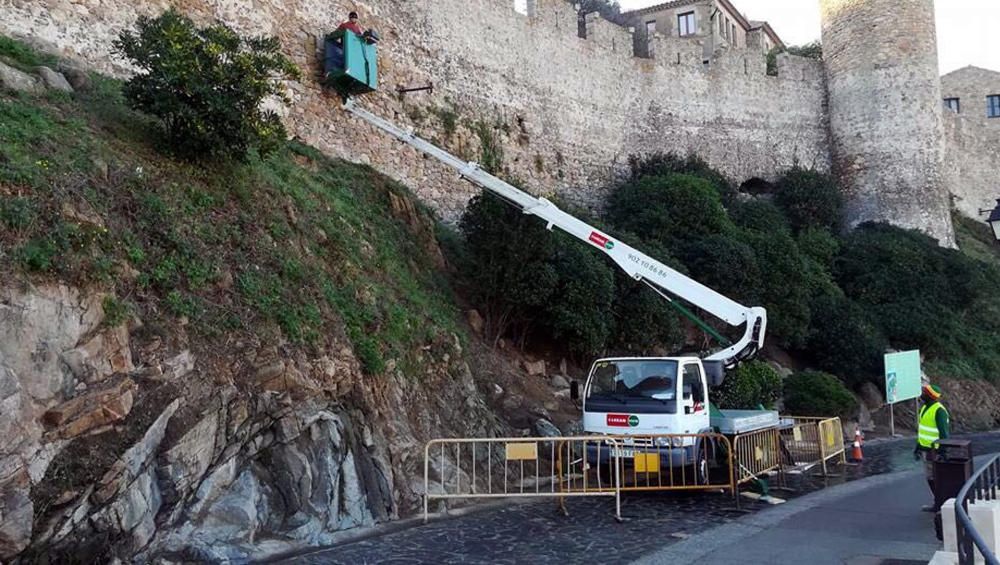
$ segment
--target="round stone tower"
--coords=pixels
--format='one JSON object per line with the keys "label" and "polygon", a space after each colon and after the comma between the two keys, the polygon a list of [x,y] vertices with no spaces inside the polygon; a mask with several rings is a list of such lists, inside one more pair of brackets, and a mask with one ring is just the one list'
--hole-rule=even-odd
{"label": "round stone tower", "polygon": [[934,0],[820,0],[822,19],[822,39],[829,97],[829,115],[834,169],[847,196],[847,220],[851,228],[868,221],[882,221],[906,228],[915,228],[937,239],[940,244],[953,247],[955,243],[950,214],[950,199],[944,177],[944,138],[940,78],[938,68]]}

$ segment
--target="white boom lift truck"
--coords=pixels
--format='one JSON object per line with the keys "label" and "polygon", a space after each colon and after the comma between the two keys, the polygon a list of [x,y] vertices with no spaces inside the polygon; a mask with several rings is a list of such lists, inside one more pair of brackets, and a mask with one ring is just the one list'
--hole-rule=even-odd
{"label": "white boom lift truck", "polygon": [[[696,434],[717,430],[726,434],[735,434],[778,425],[778,413],[766,411],[710,411],[707,386],[720,386],[724,377],[723,371],[756,354],[763,345],[766,326],[766,310],[760,307],[746,307],[685,276],[651,257],[561,210],[547,199],[534,197],[484,171],[475,163],[466,162],[384,119],[360,108],[349,97],[343,106],[346,111],[455,170],[465,179],[506,200],[526,213],[541,218],[550,230],[555,227],[602,251],[632,278],[645,283],[701,328],[725,344],[723,348],[705,357],[609,358],[598,360],[593,364],[583,390],[583,426],[585,433],[625,436],[651,436],[670,434]],[[677,297],[713,315],[734,327],[743,326],[743,336],[732,344],[669,295]],[[695,437],[677,437],[654,447],[669,447],[673,461],[663,462],[672,466],[690,464],[700,450]],[[580,398],[578,383],[573,382],[572,397]],[[635,437],[634,449],[642,449]],[[606,454],[598,456],[604,463]]]}

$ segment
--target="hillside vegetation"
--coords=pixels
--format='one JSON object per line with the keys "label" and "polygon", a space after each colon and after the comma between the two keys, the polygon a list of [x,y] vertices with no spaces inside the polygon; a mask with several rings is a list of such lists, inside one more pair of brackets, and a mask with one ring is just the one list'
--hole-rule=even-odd
{"label": "hillside vegetation", "polygon": [[[699,159],[655,155],[632,160],[632,177],[610,188],[604,216],[590,221],[671,266],[746,305],[762,305],[769,311],[768,341],[793,354],[800,364],[835,375],[845,388],[856,389],[866,381],[881,385],[883,354],[889,350],[921,349],[931,375],[995,381],[1000,373],[1000,295],[1000,267],[996,247],[985,224],[955,215],[961,251],[942,248],[924,234],[881,224],[866,224],[848,233],[841,232],[843,198],[833,179],[821,173],[800,169],[788,170],[777,182],[751,194],[742,192]],[[680,319],[654,292],[617,274],[617,269],[596,249],[589,249],[483,196],[473,201],[461,225],[468,244],[465,275],[494,330],[522,341],[530,338],[585,356],[717,348],[704,333],[697,341],[691,339],[692,326]],[[723,406],[752,406],[772,403],[780,394],[781,380],[759,364],[747,364],[729,378],[716,398]],[[785,381],[786,398],[793,398],[800,413],[825,413],[826,405],[805,406],[802,398],[830,398],[831,380],[815,372]],[[502,281],[503,293],[487,282]]]}
{"label": "hillside vegetation", "polygon": [[[407,189],[367,167],[331,159],[300,143],[289,142],[262,159],[191,163],[163,156],[153,120],[126,107],[121,83],[94,74],[92,90],[71,95],[51,92],[43,95],[9,94],[0,95],[0,262],[6,278],[16,273],[55,277],[84,286],[96,284],[113,293],[104,306],[115,324],[136,313],[143,319],[185,323],[203,340],[243,335],[263,341],[287,341],[305,347],[320,346],[345,328],[366,371],[377,374],[387,366],[408,363],[407,353],[458,331],[456,310],[433,239],[433,226],[426,211],[415,205]],[[13,40],[0,38],[0,57],[27,70],[42,62],[54,63]]]}

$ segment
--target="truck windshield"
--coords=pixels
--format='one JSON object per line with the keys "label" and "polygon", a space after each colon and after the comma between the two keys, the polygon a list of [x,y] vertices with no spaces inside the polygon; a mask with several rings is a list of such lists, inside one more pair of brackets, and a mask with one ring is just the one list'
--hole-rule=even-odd
{"label": "truck windshield", "polygon": [[663,401],[676,401],[676,384],[678,362],[668,360],[628,360],[626,361],[601,361],[595,366],[588,397],[594,396],[626,398],[645,398]]}

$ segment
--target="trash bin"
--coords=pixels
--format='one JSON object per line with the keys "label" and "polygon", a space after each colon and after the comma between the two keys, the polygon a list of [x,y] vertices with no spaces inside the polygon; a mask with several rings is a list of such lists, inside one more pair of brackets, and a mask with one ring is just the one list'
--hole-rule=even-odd
{"label": "trash bin", "polygon": [[938,534],[938,539],[942,539],[940,509],[943,503],[951,498],[956,498],[959,492],[967,481],[971,478],[973,470],[973,459],[970,440],[945,439],[940,441],[934,462],[934,504],[938,512],[935,518],[935,528]]}

